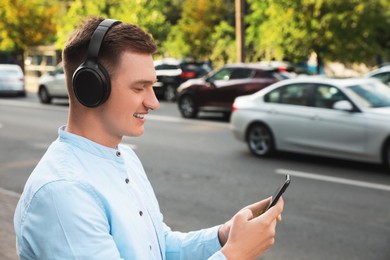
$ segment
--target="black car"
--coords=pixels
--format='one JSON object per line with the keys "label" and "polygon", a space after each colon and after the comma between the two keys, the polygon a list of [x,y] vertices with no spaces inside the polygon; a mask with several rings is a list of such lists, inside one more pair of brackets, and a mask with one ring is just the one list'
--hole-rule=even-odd
{"label": "black car", "polygon": [[212,68],[209,62],[203,61],[196,61],[188,59],[181,59],[165,58],[167,59],[159,60],[155,61],[155,68],[157,76],[157,81],[153,87],[156,94],[158,98],[163,98],[168,101],[173,101],[176,99],[177,89],[179,85],[189,79],[198,78],[203,76],[210,72]]}

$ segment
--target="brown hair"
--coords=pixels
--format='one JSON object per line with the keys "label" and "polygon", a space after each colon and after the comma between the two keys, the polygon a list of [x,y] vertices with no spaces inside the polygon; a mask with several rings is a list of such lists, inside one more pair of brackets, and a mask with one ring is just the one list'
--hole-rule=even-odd
{"label": "brown hair", "polygon": [[[102,43],[99,53],[98,62],[103,65],[111,77],[113,76],[116,67],[119,61],[121,54],[126,51],[131,51],[136,53],[149,54],[153,54],[157,48],[155,43],[151,36],[137,26],[129,23],[119,23],[121,24],[114,25],[107,33]],[[62,53],[63,64],[67,82],[68,90],[70,91],[72,87],[72,77],[75,70],[84,62],[87,57],[88,47],[92,36],[95,30],[104,19],[103,17],[90,17],[83,22],[73,33],[68,40]]]}

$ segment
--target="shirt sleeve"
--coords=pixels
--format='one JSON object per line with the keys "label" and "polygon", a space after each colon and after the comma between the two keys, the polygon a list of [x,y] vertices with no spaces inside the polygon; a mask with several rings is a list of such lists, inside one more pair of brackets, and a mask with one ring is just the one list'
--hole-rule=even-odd
{"label": "shirt sleeve", "polygon": [[213,260],[226,259],[224,255],[220,252],[221,246],[218,237],[218,230],[220,226],[216,226],[211,228],[194,231],[187,233],[183,233],[175,231],[171,231],[169,227],[164,224],[165,232],[166,254],[166,260],[187,259],[211,259]]}
{"label": "shirt sleeve", "polygon": [[17,242],[20,259],[37,259],[120,259],[120,255],[110,234],[110,230],[104,208],[94,191],[87,185],[78,182],[66,181],[56,181],[45,185],[36,192],[29,204],[24,204],[21,216],[20,227],[21,236],[19,237]]}

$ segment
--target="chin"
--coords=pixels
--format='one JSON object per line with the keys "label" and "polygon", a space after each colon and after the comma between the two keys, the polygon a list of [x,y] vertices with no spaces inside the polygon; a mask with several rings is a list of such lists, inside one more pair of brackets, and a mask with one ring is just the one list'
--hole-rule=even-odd
{"label": "chin", "polygon": [[144,129],[142,129],[144,128],[140,129],[137,131],[135,131],[133,130],[126,133],[126,136],[133,137],[138,137],[143,135],[144,133]]}

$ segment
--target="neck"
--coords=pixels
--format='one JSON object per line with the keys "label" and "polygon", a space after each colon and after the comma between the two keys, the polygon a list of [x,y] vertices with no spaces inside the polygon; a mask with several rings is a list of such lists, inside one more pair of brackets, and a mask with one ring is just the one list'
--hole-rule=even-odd
{"label": "neck", "polygon": [[83,137],[88,139],[94,142],[108,147],[115,148],[121,141],[122,137],[116,135],[111,133],[108,128],[104,126],[102,122],[98,120],[100,118],[94,114],[99,112],[97,111],[85,111],[91,109],[87,108],[77,109],[77,111],[71,109],[71,106],[69,109],[68,119],[66,129],[66,131]]}

